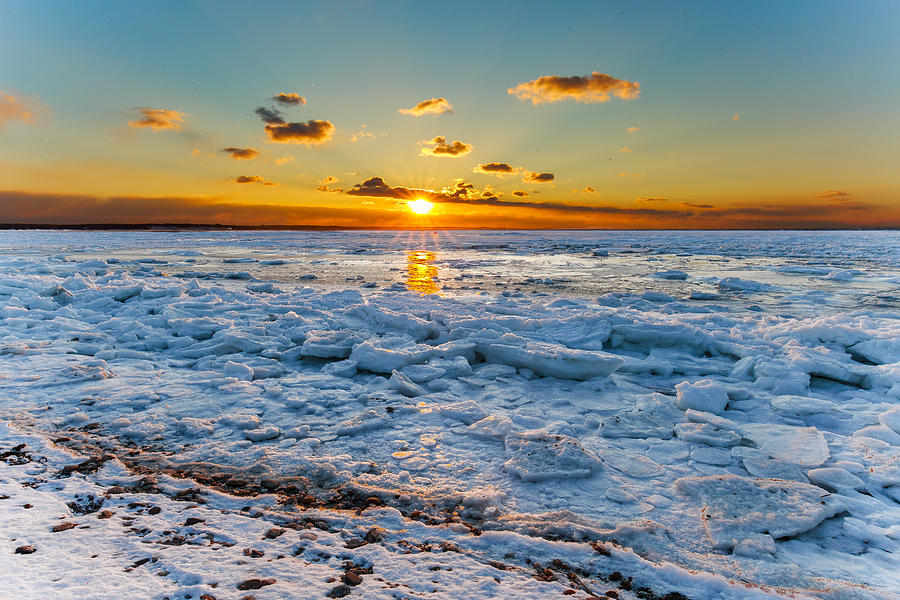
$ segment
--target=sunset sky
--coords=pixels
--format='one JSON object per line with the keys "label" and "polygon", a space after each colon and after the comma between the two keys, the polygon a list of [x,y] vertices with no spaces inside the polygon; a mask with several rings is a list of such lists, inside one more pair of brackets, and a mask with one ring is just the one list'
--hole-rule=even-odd
{"label": "sunset sky", "polygon": [[[634,2],[508,3],[336,2],[319,4],[210,2],[7,2],[0,6],[0,223],[197,223],[420,227],[604,227],[671,228],[900,226],[900,2],[874,0],[863,2]],[[415,214],[406,203],[420,198],[435,204],[428,214]]]}

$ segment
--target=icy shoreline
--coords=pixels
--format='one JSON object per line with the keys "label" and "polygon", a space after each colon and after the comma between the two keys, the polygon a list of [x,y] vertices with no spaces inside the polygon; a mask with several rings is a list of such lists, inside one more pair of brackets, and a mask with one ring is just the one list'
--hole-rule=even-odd
{"label": "icy shoreline", "polygon": [[[91,252],[87,236],[74,234],[67,255],[36,245],[31,252],[8,250],[0,263],[0,454],[25,443],[17,453],[46,457],[17,464],[15,451],[2,466],[1,513],[4,523],[23,523],[4,541],[0,566],[24,575],[11,581],[37,596],[67,587],[37,574],[28,575],[28,559],[47,566],[40,547],[76,535],[109,548],[109,555],[141,560],[131,544],[161,545],[200,570],[150,569],[169,587],[146,596],[131,569],[128,597],[289,597],[299,584],[325,597],[355,568],[363,586],[346,590],[362,597],[470,597],[471,572],[485,576],[477,595],[547,598],[574,589],[574,598],[613,589],[623,598],[678,592],[692,598],[793,594],[813,597],[890,597],[900,589],[900,322],[892,306],[846,307],[848,290],[872,294],[891,305],[897,256],[883,258],[889,269],[864,273],[835,265],[772,264],[769,276],[750,278],[746,265],[713,279],[690,268],[691,261],[673,251],[634,259],[625,251],[631,269],[650,264],[621,286],[640,280],[643,293],[608,293],[591,299],[558,286],[556,273],[579,272],[560,258],[550,258],[549,277],[533,276],[522,292],[463,294],[443,289],[444,297],[406,292],[431,263],[410,263],[404,286],[266,279],[242,270],[267,258],[229,256],[202,277],[189,271],[191,256],[209,251],[157,249],[150,264],[125,240],[105,258],[78,258],[78,246]],[[296,525],[259,547],[270,557],[300,543],[298,519],[335,520],[341,524],[314,532],[343,549],[287,575],[275,561],[255,569],[256,578],[277,583],[239,594],[209,585],[261,560],[236,555],[272,526]],[[195,539],[230,558],[188,558],[161,530],[189,539],[180,520],[186,509],[171,497],[179,488],[201,487],[203,500],[225,511],[218,520],[224,533]],[[118,540],[89,514],[64,505],[80,493],[102,500],[105,509],[143,521],[149,506],[128,507],[134,501],[161,507],[139,540]],[[407,544],[453,543],[465,552],[442,552],[437,571],[398,557],[401,539]],[[70,550],[66,561],[83,576],[80,586],[102,577],[90,560]],[[60,473],[65,465],[106,453],[109,457],[87,473]],[[581,241],[566,260],[604,260]],[[513,249],[515,260],[537,260],[530,237]],[[376,526],[387,533],[356,548],[343,548]],[[92,527],[47,533],[58,518]],[[804,278],[812,288],[787,289],[779,277]],[[634,578],[633,591],[607,577],[615,571]],[[398,588],[386,584],[440,581],[433,593],[427,586]],[[253,520],[238,509],[250,504],[267,515]],[[35,554],[15,554],[15,548],[34,542]],[[44,507],[40,513],[22,513],[22,504]],[[145,476],[157,489],[134,487]]]}

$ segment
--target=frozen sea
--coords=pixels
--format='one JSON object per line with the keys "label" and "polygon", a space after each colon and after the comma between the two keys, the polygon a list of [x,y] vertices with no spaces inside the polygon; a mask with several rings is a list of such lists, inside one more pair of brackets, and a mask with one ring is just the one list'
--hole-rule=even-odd
{"label": "frozen sea", "polygon": [[197,599],[341,597],[382,598],[750,598],[898,598],[900,590],[900,232],[467,231],[163,232],[0,231],[0,573],[0,597]]}

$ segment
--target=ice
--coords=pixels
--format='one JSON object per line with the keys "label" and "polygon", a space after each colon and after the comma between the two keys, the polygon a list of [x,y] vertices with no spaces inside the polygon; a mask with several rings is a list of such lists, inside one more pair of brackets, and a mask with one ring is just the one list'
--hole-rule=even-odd
{"label": "ice", "polygon": [[[47,577],[28,569],[27,556],[48,568],[69,565],[83,582],[119,577],[120,597],[143,597],[150,579],[161,597],[227,597],[238,589],[233,575],[277,579],[256,597],[327,596],[340,581],[346,559],[371,569],[355,595],[388,598],[402,581],[409,594],[429,595],[436,579],[445,597],[470,597],[477,579],[488,597],[560,597],[577,576],[599,595],[614,587],[621,598],[678,591],[691,598],[795,595],[880,598],[900,588],[894,559],[898,549],[900,356],[898,352],[900,241],[893,232],[435,232],[423,237],[402,232],[17,232],[0,233],[0,447],[4,472],[0,486],[0,514],[16,538],[39,546],[33,555],[16,555],[9,545],[0,595],[13,597]],[[83,518],[67,505],[88,506],[88,494],[116,513],[109,521],[93,518],[66,532],[55,533],[20,505],[47,501],[49,520]],[[434,242],[437,294],[412,293],[407,256]],[[113,597],[74,586],[72,576],[41,597]],[[60,468],[108,456],[95,471],[59,473]],[[615,570],[635,579],[629,592],[605,578]],[[534,562],[554,572],[557,582],[536,580]],[[11,452],[19,440],[27,442],[33,462]],[[187,502],[172,497],[188,489],[201,490]],[[271,527],[286,531],[273,540],[264,536]],[[365,540],[375,526],[384,540]],[[72,546],[49,546],[74,535]],[[183,525],[192,513],[206,522]],[[145,555],[159,560],[131,567]],[[463,551],[440,551],[442,541]]]}
{"label": "ice", "polygon": [[724,385],[708,379],[703,379],[692,384],[686,381],[675,386],[677,393],[676,405],[683,410],[691,409],[716,414],[722,414],[728,403],[728,396],[727,389]]}
{"label": "ice", "polygon": [[584,448],[578,440],[565,435],[552,435],[539,431],[515,433],[507,435],[505,444],[507,460],[504,464],[504,470],[528,482],[539,482],[551,479],[568,479],[589,477],[601,468],[601,462],[593,452]]}
{"label": "ice", "polygon": [[822,489],[811,485],[797,482],[761,479],[754,480],[733,475],[682,478],[676,481],[676,489],[704,503],[698,510],[697,517],[703,520],[708,535],[715,548],[730,550],[754,535],[768,535],[776,539],[796,535],[812,529],[824,520],[844,511],[844,506]]}

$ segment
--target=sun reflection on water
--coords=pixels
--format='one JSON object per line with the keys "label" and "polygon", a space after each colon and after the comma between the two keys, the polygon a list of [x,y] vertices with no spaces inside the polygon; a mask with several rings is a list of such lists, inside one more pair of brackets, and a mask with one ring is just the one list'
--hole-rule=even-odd
{"label": "sun reflection on water", "polygon": [[407,252],[407,280],[406,284],[408,289],[423,295],[439,293],[441,287],[437,280],[438,272],[438,267],[433,264],[436,259],[436,252],[420,250],[416,251]]}

